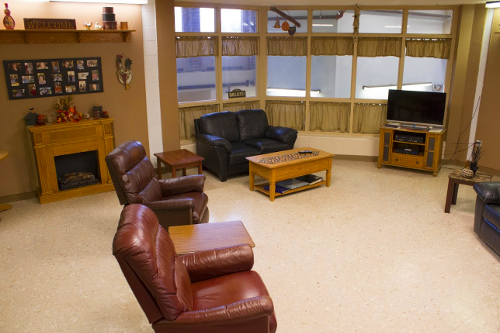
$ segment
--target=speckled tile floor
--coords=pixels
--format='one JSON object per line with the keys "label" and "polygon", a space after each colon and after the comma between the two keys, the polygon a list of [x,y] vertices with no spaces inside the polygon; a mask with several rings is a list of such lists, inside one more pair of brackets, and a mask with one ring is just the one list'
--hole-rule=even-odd
{"label": "speckled tile floor", "polygon": [[[461,186],[456,207],[452,206],[450,215],[443,212],[449,169],[443,168],[437,177],[422,172],[386,167],[378,170],[375,163],[334,160],[331,188],[322,187],[278,198],[272,203],[263,194],[248,191],[248,176],[233,177],[223,184],[208,172],[206,185],[212,221],[242,220],[255,242],[255,270],[261,274],[273,298],[278,321],[278,333],[367,332],[500,332],[500,259],[476,237],[473,231],[474,191],[470,186]],[[1,213],[0,232],[0,286],[0,332],[152,332],[149,325],[111,253],[111,245],[121,208],[114,192],[110,192],[41,206],[35,199],[15,202],[12,210]]]}

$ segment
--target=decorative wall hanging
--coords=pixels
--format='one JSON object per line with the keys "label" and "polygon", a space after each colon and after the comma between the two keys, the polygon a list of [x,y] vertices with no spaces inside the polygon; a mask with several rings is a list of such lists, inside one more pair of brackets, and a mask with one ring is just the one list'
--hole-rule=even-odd
{"label": "decorative wall hanging", "polygon": [[75,58],[20,60],[13,60],[3,61],[9,98],[10,100],[19,99],[34,98],[78,94],[82,94],[103,92],[103,82],[100,56],[91,58]]}
{"label": "decorative wall hanging", "polygon": [[233,90],[228,92],[228,96],[229,98],[233,98],[246,97],[246,91],[239,89],[233,89]]}
{"label": "decorative wall hanging", "polygon": [[[133,75],[131,68],[132,61],[131,59],[126,57],[124,54],[119,54],[121,55],[117,55],[116,59],[117,75],[118,81],[125,86],[125,90],[129,90],[130,88],[130,83],[132,79]],[[123,68],[123,64],[122,61],[124,57],[125,59],[125,68]]]}
{"label": "decorative wall hanging", "polygon": [[24,18],[24,24],[26,30],[65,30],[67,29],[76,30],[76,23],[75,19],[55,19],[50,18],[46,19],[42,18]]}

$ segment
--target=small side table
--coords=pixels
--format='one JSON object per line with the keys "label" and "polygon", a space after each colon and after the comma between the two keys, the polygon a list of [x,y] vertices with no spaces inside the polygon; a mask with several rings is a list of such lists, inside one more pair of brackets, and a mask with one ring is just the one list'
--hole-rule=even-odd
{"label": "small side table", "polygon": [[202,161],[205,159],[185,149],[177,150],[153,154],[157,157],[157,171],[158,179],[161,179],[161,163],[163,163],[171,168],[172,172],[172,178],[176,178],[176,169],[182,169],[183,176],[187,175],[186,174],[186,168],[194,167],[198,167],[198,174],[202,174]]}
{"label": "small side table", "polygon": [[493,177],[492,175],[486,174],[481,172],[477,172],[473,178],[467,178],[461,177],[461,169],[457,169],[449,174],[449,180],[445,206],[444,213],[450,213],[450,207],[452,204],[456,204],[458,190],[459,188],[459,184],[463,184],[472,186],[477,183],[484,182],[491,182]]}

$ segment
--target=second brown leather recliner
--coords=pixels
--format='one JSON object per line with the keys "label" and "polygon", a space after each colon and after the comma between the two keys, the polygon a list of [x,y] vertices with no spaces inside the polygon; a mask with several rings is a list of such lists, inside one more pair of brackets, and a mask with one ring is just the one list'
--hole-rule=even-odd
{"label": "second brown leather recliner", "polygon": [[161,225],[167,230],[169,226],[205,223],[209,221],[208,196],[203,192],[205,179],[204,175],[197,175],[158,180],[155,170],[141,143],[137,141],[128,141],[118,146],[105,158],[120,204],[125,205],[136,203],[140,203],[152,209],[157,216]]}

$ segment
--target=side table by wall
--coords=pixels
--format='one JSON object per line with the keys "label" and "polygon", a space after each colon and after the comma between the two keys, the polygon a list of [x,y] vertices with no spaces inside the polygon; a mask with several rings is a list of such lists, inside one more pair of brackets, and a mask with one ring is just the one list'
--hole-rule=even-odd
{"label": "side table by wall", "polygon": [[186,176],[186,168],[194,167],[198,167],[198,174],[202,174],[202,162],[204,158],[195,154],[190,151],[185,149],[180,149],[182,150],[177,150],[153,154],[157,157],[157,173],[158,179],[161,179],[161,163],[163,163],[171,168],[172,174],[172,178],[176,178],[176,169],[182,169],[183,176]]}
{"label": "side table by wall", "polygon": [[477,183],[484,182],[491,182],[493,177],[492,175],[487,174],[480,172],[476,172],[473,178],[466,178],[461,176],[461,169],[453,170],[449,175],[449,180],[445,206],[444,213],[450,213],[450,208],[452,204],[456,204],[459,184],[462,184],[472,186]]}
{"label": "side table by wall", "polygon": [[[12,207],[11,205],[7,204],[0,204],[0,212],[11,209]],[[0,161],[4,159],[9,155],[7,151],[5,150],[0,150]]]}

